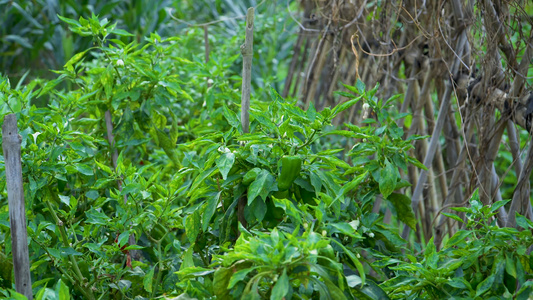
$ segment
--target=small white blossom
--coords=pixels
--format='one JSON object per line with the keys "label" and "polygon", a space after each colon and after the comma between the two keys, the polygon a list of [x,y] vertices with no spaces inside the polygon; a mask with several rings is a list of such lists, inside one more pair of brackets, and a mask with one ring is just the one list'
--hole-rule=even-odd
{"label": "small white blossom", "polygon": [[373,232],[371,232],[368,234],[370,238],[373,238],[375,236]]}
{"label": "small white blossom", "polygon": [[363,119],[365,119],[369,118],[371,109],[370,110],[370,105],[367,103],[365,103],[362,105]]}
{"label": "small white blossom", "polygon": [[323,236],[326,236],[327,235],[327,231],[325,230],[323,230],[322,233]]}
{"label": "small white blossom", "polygon": [[359,253],[357,253],[356,256],[358,259],[361,257]]}
{"label": "small white blossom", "polygon": [[116,65],[119,66],[124,66],[124,61],[122,59],[119,59],[116,61]]}
{"label": "small white blossom", "polygon": [[349,225],[355,230],[357,230],[358,226],[359,226],[360,222],[359,220],[354,220],[350,222]]}
{"label": "small white blossom", "polygon": [[212,85],[214,82],[214,80],[212,79],[210,79],[206,82],[210,85]]}

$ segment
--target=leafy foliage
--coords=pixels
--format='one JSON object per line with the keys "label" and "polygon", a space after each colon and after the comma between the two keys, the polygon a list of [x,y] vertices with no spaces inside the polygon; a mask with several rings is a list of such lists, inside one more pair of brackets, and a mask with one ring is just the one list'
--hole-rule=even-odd
{"label": "leafy foliage", "polygon": [[[371,212],[377,196],[389,201],[396,219],[415,229],[416,221],[400,170],[406,172],[409,164],[423,168],[421,163],[407,154],[420,135],[406,139],[396,121],[406,115],[397,115],[391,107],[397,96],[385,101],[376,97],[377,86],[369,91],[359,80],[355,86],[344,85],[352,93],[340,92],[349,100],[317,111],[312,104],[304,111],[291,99],[283,99],[273,87],[263,91],[269,98],[252,99],[250,132],[245,134],[241,128],[239,82],[231,69],[240,56],[225,50],[232,47],[232,39],[220,46],[206,63],[202,51],[203,31],[193,27],[186,36],[164,38],[153,32],[142,41],[103,17],[75,18],[58,17],[76,34],[91,38],[95,45],[72,56],[49,82],[39,79],[12,87],[7,77],[0,80],[1,115],[16,113],[21,131],[23,169],[34,291],[37,299],[75,298],[94,299],[152,298],[167,295],[186,297],[231,299],[235,298],[372,299],[430,297],[483,297],[501,293],[530,295],[531,264],[526,253],[532,241],[530,230],[520,231],[497,227],[489,221],[503,201],[485,209],[473,198],[470,209],[457,209],[467,214],[466,228],[448,240],[445,248],[438,253],[430,240],[421,256],[404,249],[405,242],[398,234],[398,223],[384,224],[382,214]],[[20,298],[13,290],[9,261],[11,254],[7,204],[0,211],[0,235],[6,242],[0,254],[1,293],[6,297]],[[364,125],[333,126],[333,120],[360,101],[373,112]],[[6,203],[5,181],[0,181],[0,203]],[[524,229],[531,229],[532,223],[519,216],[517,220]],[[33,100],[46,98],[47,106],[37,107]],[[448,216],[462,222],[461,216]]]}
{"label": "leafy foliage", "polygon": [[460,230],[447,241],[443,249],[437,253],[432,238],[428,243],[422,257],[416,259],[412,256],[408,256],[409,260],[405,261],[390,260],[386,258],[380,261],[380,265],[386,265],[397,275],[393,278],[380,285],[394,298],[401,299],[413,299],[417,297],[432,298],[488,299],[496,296],[526,298],[531,294],[532,288],[530,283],[531,275],[531,264],[527,249],[533,245],[533,240],[531,230],[533,223],[522,216],[517,215],[519,226],[526,230],[520,231],[514,228],[501,228],[497,226],[493,218],[497,213],[498,208],[506,204],[510,200],[504,200],[496,202],[490,206],[484,206],[480,203],[477,189],[470,199],[470,208],[460,207],[453,209],[464,214],[464,218],[453,214],[447,214],[453,219],[466,224],[464,229]]}

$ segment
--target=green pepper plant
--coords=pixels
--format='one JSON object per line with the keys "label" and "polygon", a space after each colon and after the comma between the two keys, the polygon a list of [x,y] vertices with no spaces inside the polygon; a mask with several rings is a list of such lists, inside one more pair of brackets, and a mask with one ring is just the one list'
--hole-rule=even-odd
{"label": "green pepper plant", "polygon": [[[238,256],[243,232],[282,232],[298,237],[298,228],[311,228],[319,232],[341,264],[350,269],[350,285],[343,272],[334,274],[342,284],[341,294],[350,299],[356,295],[384,295],[383,291],[371,280],[366,280],[365,258],[360,255],[366,247],[373,248],[380,239],[393,251],[398,251],[397,243],[405,243],[394,230],[380,223],[381,216],[368,212],[373,197],[381,192],[400,211],[411,214],[400,218],[412,225],[414,216],[408,197],[398,193],[391,195],[393,191],[406,186],[397,173],[390,171],[396,163],[404,165],[411,162],[420,163],[406,154],[414,138],[404,142],[393,119],[386,112],[387,104],[375,101],[375,89],[367,92],[359,82],[359,88],[346,86],[359,95],[344,93],[349,99],[334,107],[317,112],[312,104],[305,112],[289,100],[282,99],[273,88],[269,102],[254,102],[251,108],[250,133],[243,133],[238,116],[234,111],[239,109],[238,102],[224,104],[223,114],[232,129],[224,133],[215,133],[178,146],[182,152],[197,148],[189,153],[187,171],[193,174],[187,195],[189,203],[184,224],[189,246],[179,273],[186,278],[197,279],[182,288],[191,296],[208,297],[224,291],[227,287],[215,286],[214,275],[206,270],[221,263],[213,262],[213,258],[226,252],[226,246]],[[376,102],[374,107],[383,126],[379,134],[370,126],[362,128],[346,123],[347,130],[337,130],[331,124],[332,119],[359,101]],[[371,138],[366,149],[354,148],[346,152],[344,148],[330,149],[320,141],[333,136],[355,140]],[[376,163],[350,165],[340,157],[352,155],[367,155],[371,147],[381,153]],[[257,291],[266,277],[252,284],[248,280],[258,275],[255,269],[239,276],[246,284],[243,293],[269,295],[268,291]],[[287,280],[295,284],[291,288],[300,289],[296,274],[287,273]],[[279,268],[265,262],[256,268]],[[380,169],[388,169],[381,178],[371,173],[380,175]],[[310,295],[317,296],[321,293],[314,288]],[[392,142],[383,142],[382,132]],[[275,281],[269,281],[272,289]]]}
{"label": "green pepper plant", "polygon": [[412,255],[407,255],[407,259],[400,260],[387,257],[375,262],[376,267],[390,269],[393,273],[390,279],[383,282],[381,286],[394,299],[417,299],[421,298],[438,299],[446,298],[463,299],[498,299],[502,297],[508,299],[528,299],[533,291],[531,280],[533,276],[532,268],[533,264],[532,257],[528,254],[528,250],[533,244],[532,230],[533,222],[517,213],[517,222],[521,230],[514,228],[499,227],[493,217],[498,213],[498,209],[508,203],[510,200],[497,201],[490,206],[482,206],[477,189],[470,198],[470,207],[457,207],[451,209],[465,215],[463,217],[453,214],[443,214],[465,226],[446,241],[442,250],[437,252],[432,238],[428,243],[422,256],[417,258]]}

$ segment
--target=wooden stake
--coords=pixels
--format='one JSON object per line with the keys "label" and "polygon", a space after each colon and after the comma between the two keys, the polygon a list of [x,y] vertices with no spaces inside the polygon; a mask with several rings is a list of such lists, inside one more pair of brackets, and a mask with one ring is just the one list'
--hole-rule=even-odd
{"label": "wooden stake", "polygon": [[251,83],[251,75],[253,52],[253,37],[254,15],[254,8],[250,7],[247,12],[246,19],[246,30],[245,43],[241,47],[241,52],[243,56],[242,88],[241,109],[241,122],[244,133],[249,133],[249,113],[250,105]]}
{"label": "wooden stake", "polygon": [[33,300],[30,270],[29,253],[27,239],[27,228],[25,214],[25,209],[23,185],[21,161],[21,137],[18,133],[16,114],[10,114],[5,116],[2,128],[3,139],[3,152],[5,163],[6,179],[9,207],[9,212],[12,242],[12,249],[16,291],[26,296],[29,300]]}

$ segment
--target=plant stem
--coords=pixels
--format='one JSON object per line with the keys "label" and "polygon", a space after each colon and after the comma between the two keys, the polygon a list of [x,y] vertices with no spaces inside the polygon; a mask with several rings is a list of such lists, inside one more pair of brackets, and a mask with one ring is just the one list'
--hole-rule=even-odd
{"label": "plant stem", "polygon": [[[91,289],[88,289],[82,284],[86,281],[80,270],[77,261],[73,255],[68,255],[73,267],[75,273],[76,285],[80,291],[80,292],[84,294],[87,299],[94,300],[95,298],[93,293]],[[63,243],[65,247],[70,247],[65,229],[63,223],[59,218],[51,205],[50,201],[45,201],[46,205],[56,223],[59,228],[60,233]]]}

